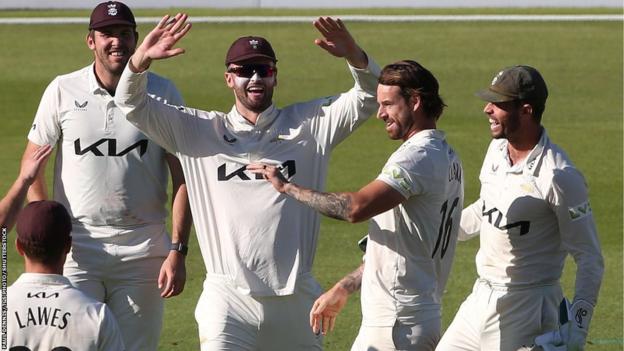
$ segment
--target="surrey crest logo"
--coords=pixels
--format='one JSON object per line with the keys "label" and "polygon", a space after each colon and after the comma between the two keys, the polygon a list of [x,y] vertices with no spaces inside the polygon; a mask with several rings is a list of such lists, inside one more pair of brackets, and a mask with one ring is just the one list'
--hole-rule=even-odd
{"label": "surrey crest logo", "polygon": [[118,14],[117,5],[115,4],[108,4],[108,12],[107,12],[109,16],[116,16]]}
{"label": "surrey crest logo", "polygon": [[505,71],[501,71],[492,79],[491,84],[492,86],[495,85],[498,80],[502,75],[504,72]]}
{"label": "surrey crest logo", "polygon": [[250,40],[249,39],[249,44],[251,45],[253,49],[258,49],[259,41],[254,39]]}

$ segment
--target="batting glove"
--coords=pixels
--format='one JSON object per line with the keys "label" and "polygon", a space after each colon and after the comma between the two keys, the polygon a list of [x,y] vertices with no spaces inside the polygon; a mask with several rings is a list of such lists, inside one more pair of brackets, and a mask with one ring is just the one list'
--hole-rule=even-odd
{"label": "batting glove", "polygon": [[560,306],[560,321],[561,327],[557,330],[548,332],[535,338],[535,344],[541,346],[546,351],[583,351],[588,333],[589,325],[593,312],[593,307],[589,302],[580,299],[575,301],[570,307],[568,300],[564,298]]}

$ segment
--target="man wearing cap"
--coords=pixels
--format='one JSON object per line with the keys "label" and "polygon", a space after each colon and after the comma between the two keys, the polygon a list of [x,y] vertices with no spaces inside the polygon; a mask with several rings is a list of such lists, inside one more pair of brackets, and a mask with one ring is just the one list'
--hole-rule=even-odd
{"label": "man wearing cap", "polygon": [[[73,244],[63,272],[76,287],[100,301],[107,303],[119,322],[127,350],[156,350],[162,325],[163,299],[181,293],[185,280],[185,257],[191,219],[181,167],[178,160],[128,122],[113,100],[122,71],[135,50],[138,38],[134,16],[129,8],[121,2],[112,1],[98,4],[92,12],[86,42],[94,57],[93,63],[77,71],[56,77],[45,90],[28,137],[29,141],[24,157],[29,157],[40,144],[57,145],[54,179],[54,199],[68,208],[73,224]],[[184,103],[173,83],[150,72],[147,76],[147,91],[155,101],[179,105]],[[43,173],[41,172],[29,191],[29,201],[48,199]],[[172,175],[172,241],[166,230],[168,168]]]}
{"label": "man wearing cap", "polygon": [[257,36],[243,37],[234,41],[226,55],[224,76],[227,86],[234,91],[235,103],[230,112],[204,111],[185,107],[181,109],[156,103],[147,97],[145,89],[145,72],[152,60],[172,57],[185,51],[173,45],[191,29],[186,14],[178,14],[172,22],[167,15],[146,37],[130,61],[121,79],[115,100],[129,120],[160,144],[180,158],[187,182],[195,226],[207,273],[202,294],[195,312],[202,350],[318,350],[322,348],[321,336],[313,333],[308,322],[310,307],[322,290],[311,273],[321,218],[315,211],[277,193],[270,184],[246,169],[251,162],[261,162],[282,167],[284,172],[304,186],[323,189],[331,150],[367,119],[376,108],[375,98],[379,68],[357,44],[341,21],[321,17],[313,23],[323,36],[315,42],[334,56],[345,58],[355,82],[353,88],[343,94],[279,108],[272,103],[273,91],[277,83],[276,56],[268,40]]}
{"label": "man wearing cap", "polygon": [[25,207],[18,217],[16,247],[19,254],[24,257],[25,271],[8,289],[7,334],[7,345],[10,350],[73,350],[96,351],[117,351],[125,349],[121,337],[121,333],[113,315],[106,305],[86,295],[71,285],[69,280],[63,276],[63,265],[72,243],[70,234],[72,227],[71,219],[65,207],[56,201],[33,201]]}
{"label": "man wearing cap", "polygon": [[[540,121],[548,94],[546,84],[538,71],[530,66],[515,66],[504,69],[495,76],[488,88],[476,94],[486,102],[484,111],[488,118],[493,139],[488,149],[480,174],[481,189],[479,199],[462,211],[459,239],[466,240],[480,233],[480,248],[476,257],[477,270],[479,275],[472,292],[463,303],[436,350],[510,350],[531,349],[537,336],[558,327],[558,309],[563,293],[559,282],[567,254],[573,255],[577,268],[574,298],[568,312],[573,318],[561,327],[563,350],[583,350],[593,310],[596,303],[604,269],[603,261],[584,178],[561,148],[551,142]],[[541,343],[545,350],[555,350]]]}
{"label": "man wearing cap", "polygon": [[379,107],[377,118],[383,122],[389,138],[404,141],[386,163],[379,177],[355,192],[319,192],[288,181],[275,166],[254,164],[248,168],[271,182],[277,190],[330,217],[351,222],[360,222],[370,219],[365,261],[361,268],[345,277],[315,302],[311,314],[311,323],[315,331],[326,333],[333,328],[335,318],[346,302],[348,296],[362,286],[362,324],[351,351],[385,351],[404,350],[433,351],[440,338],[441,320],[441,299],[450,271],[455,249],[463,199],[462,165],[458,156],[446,140],[444,132],[435,128],[445,106],[439,94],[438,82],[431,72],[415,61],[403,60],[386,66],[381,72],[377,93]]}

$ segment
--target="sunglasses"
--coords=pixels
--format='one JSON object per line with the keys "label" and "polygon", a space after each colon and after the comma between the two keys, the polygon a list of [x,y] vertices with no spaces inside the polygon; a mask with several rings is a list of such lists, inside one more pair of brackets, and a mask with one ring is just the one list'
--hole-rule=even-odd
{"label": "sunglasses", "polygon": [[271,77],[275,75],[277,68],[267,64],[249,64],[236,67],[232,67],[227,70],[228,73],[233,73],[240,77],[249,78],[253,77],[256,73],[262,78]]}

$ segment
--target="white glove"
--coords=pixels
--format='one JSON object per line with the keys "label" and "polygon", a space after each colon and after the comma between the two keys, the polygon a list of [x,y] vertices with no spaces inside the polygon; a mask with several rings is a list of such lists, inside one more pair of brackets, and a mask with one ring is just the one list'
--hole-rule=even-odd
{"label": "white glove", "polygon": [[593,306],[585,300],[576,300],[571,306],[565,297],[560,304],[560,328],[538,336],[535,340],[535,345],[541,346],[546,351],[583,351],[586,341],[590,321],[593,314]]}

